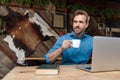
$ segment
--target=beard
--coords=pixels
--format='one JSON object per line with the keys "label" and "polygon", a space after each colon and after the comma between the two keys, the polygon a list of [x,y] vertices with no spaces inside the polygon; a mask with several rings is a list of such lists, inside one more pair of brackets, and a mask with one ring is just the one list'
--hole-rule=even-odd
{"label": "beard", "polygon": [[82,35],[83,34],[85,29],[81,29],[80,27],[77,27],[73,29],[73,30],[76,36],[77,35]]}

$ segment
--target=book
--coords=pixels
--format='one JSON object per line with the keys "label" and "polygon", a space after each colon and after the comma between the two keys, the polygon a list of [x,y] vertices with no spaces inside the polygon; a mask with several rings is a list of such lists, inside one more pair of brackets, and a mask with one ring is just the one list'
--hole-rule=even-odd
{"label": "book", "polygon": [[55,75],[59,74],[59,65],[51,64],[43,64],[41,65],[36,67],[36,74],[49,75]]}

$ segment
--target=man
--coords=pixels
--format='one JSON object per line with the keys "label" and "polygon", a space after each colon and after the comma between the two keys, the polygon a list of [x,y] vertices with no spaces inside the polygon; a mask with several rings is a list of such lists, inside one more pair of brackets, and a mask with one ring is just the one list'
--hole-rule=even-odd
{"label": "man", "polygon": [[[62,56],[62,64],[86,64],[89,60],[90,56],[92,52],[93,42],[93,37],[86,34],[85,35],[85,31],[89,24],[89,20],[90,18],[88,14],[83,10],[78,10],[74,13],[73,22],[73,32],[66,34],[60,37],[55,44],[48,52],[45,56],[46,62],[49,63],[53,63],[61,54]],[[79,48],[73,48],[71,45],[70,39],[71,40],[73,39],[79,39],[81,41],[80,46]]]}

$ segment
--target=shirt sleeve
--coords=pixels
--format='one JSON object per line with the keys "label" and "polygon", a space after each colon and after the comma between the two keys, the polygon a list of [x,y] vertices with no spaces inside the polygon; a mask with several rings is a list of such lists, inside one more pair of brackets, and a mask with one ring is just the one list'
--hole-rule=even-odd
{"label": "shirt sleeve", "polygon": [[48,58],[48,54],[47,54],[44,56],[46,63],[50,64],[50,62]]}
{"label": "shirt sleeve", "polygon": [[49,53],[45,53],[47,54],[44,56],[46,63],[50,64],[50,62],[48,58],[48,55],[49,54],[57,49],[61,46],[63,40],[61,39],[63,38],[59,38],[54,45],[48,52]]}

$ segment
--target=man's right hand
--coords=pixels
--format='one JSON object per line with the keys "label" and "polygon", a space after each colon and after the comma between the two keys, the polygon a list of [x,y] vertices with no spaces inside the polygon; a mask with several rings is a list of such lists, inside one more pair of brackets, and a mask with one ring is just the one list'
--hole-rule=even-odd
{"label": "man's right hand", "polygon": [[61,47],[63,49],[70,48],[71,47],[71,43],[70,40],[64,40]]}

